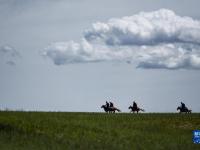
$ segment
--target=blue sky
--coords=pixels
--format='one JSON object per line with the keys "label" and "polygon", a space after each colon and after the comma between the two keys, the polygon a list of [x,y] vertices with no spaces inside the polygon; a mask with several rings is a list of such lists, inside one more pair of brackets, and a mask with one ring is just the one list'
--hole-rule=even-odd
{"label": "blue sky", "polygon": [[200,36],[199,21],[200,19],[199,0],[170,0],[166,1],[150,0],[147,1],[143,0],[106,1],[78,0],[59,1],[47,0],[40,1],[24,0],[0,0],[0,17],[1,21],[0,28],[0,108],[32,110],[55,111],[104,111],[99,107],[107,101],[111,101],[124,112],[128,112],[128,107],[134,100],[148,112],[176,112],[176,107],[183,101],[190,108],[197,112],[200,110],[199,96],[200,80],[199,62],[200,52],[199,46]]}

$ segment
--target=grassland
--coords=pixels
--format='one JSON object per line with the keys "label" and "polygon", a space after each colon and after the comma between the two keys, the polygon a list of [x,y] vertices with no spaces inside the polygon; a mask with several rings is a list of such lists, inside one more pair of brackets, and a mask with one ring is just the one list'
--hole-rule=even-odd
{"label": "grassland", "polygon": [[127,150],[133,149],[137,150],[144,149],[149,149],[153,150],[158,149],[165,149],[174,150],[178,149],[183,150],[191,150],[200,149],[200,145],[193,144],[192,139],[192,131],[195,129],[200,129],[200,114],[145,114],[127,114],[123,113],[117,114],[91,113],[43,112],[18,112],[0,111],[0,150],[48,150],[87,149],[85,150],[91,149],[95,150],[100,149],[118,149]]}

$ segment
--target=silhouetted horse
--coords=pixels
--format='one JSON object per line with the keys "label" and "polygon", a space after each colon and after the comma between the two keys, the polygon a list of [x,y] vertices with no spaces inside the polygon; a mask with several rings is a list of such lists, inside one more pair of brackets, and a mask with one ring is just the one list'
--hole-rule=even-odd
{"label": "silhouetted horse", "polygon": [[191,113],[192,111],[193,110],[186,108],[188,107],[183,108],[179,106],[178,108],[177,106],[177,110],[180,110],[179,114],[180,113],[184,112],[187,113]]}
{"label": "silhouetted horse", "polygon": [[103,108],[105,112],[110,113],[115,113],[115,111],[121,112],[120,111],[120,110],[115,107],[107,107],[106,105],[102,105],[101,108]]}
{"label": "silhouetted horse", "polygon": [[132,106],[130,106],[127,108],[132,110],[130,111],[134,113],[136,110],[137,114],[139,111],[143,111],[144,113],[145,110],[138,107],[137,108]]}

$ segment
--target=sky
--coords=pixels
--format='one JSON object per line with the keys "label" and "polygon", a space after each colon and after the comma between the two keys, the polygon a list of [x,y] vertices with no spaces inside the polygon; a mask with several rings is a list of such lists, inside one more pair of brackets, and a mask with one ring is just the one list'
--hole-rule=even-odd
{"label": "sky", "polygon": [[195,112],[199,112],[200,108],[199,98],[200,94],[200,19],[199,0],[112,0],[108,1],[104,0],[100,1],[94,0],[0,0],[0,109],[43,111],[57,111],[102,112],[101,105],[107,101],[111,101],[123,112],[129,112],[128,108],[134,100],[138,103],[139,107],[143,108],[148,112],[176,112],[177,107],[181,101]]}

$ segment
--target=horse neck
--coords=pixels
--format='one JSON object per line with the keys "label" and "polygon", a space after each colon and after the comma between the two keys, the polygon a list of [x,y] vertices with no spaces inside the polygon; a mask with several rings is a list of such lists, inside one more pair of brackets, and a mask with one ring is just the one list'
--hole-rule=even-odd
{"label": "horse neck", "polygon": [[106,112],[108,109],[108,108],[104,105],[103,107]]}

